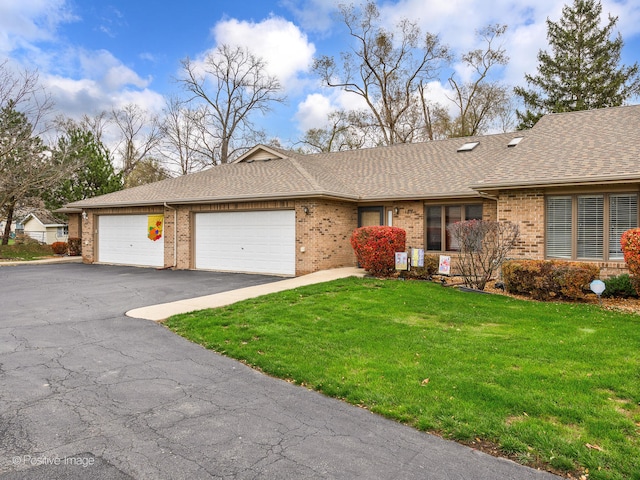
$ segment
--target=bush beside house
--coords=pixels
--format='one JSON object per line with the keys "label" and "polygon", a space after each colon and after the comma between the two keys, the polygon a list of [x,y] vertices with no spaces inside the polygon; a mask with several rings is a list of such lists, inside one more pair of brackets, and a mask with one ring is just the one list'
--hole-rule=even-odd
{"label": "bush beside house", "polygon": [[374,276],[386,277],[392,275],[395,271],[395,252],[405,252],[406,242],[406,231],[398,227],[376,226],[368,226],[366,227],[361,227],[353,231],[351,238],[351,245],[355,252],[359,265],[369,273]]}
{"label": "bush beside house", "polygon": [[599,277],[599,268],[590,264],[574,262],[539,260],[511,260],[504,263],[502,267],[503,279],[506,291],[513,294],[527,295],[539,300],[561,299],[574,300],[584,299],[589,289],[589,283]]}
{"label": "bush beside house", "polygon": [[71,256],[80,256],[82,252],[82,239],[80,238],[74,237],[70,237],[68,240],[68,254]]}
{"label": "bush beside house", "polygon": [[625,261],[629,270],[631,281],[637,293],[640,294],[640,228],[626,230],[621,237],[621,245]]}
{"label": "bush beside house", "polygon": [[68,247],[67,243],[65,242],[54,242],[51,246],[52,249],[54,254],[59,255],[63,255],[67,253]]}

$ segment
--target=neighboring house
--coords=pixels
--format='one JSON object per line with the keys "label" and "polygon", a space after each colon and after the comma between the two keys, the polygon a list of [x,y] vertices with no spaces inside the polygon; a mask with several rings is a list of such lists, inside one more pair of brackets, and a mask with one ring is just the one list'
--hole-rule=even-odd
{"label": "neighboring house", "polygon": [[[23,225],[19,222],[13,221],[11,224],[10,233],[11,231],[10,235],[13,239],[14,238],[16,234],[22,232],[24,229]],[[6,225],[6,220],[2,220],[1,222],[0,220],[0,236],[4,234],[4,232]]]}
{"label": "neighboring house", "polygon": [[21,222],[24,229],[24,234],[42,243],[51,244],[58,242],[66,242],[68,239],[68,225],[55,217],[50,212],[44,211],[36,211],[27,215]]}
{"label": "neighboring house", "polygon": [[638,195],[640,191],[640,105],[545,116],[529,131],[321,154],[306,155],[261,145],[255,147],[233,164],[68,204],[72,236],[83,236],[83,261],[165,267],[299,275],[330,268],[357,264],[349,242],[352,231],[359,226],[384,224],[401,227],[407,231],[407,247],[424,248],[427,253],[456,253],[445,227],[457,221],[477,218],[516,222],[522,237],[511,257],[535,259],[551,258],[592,262],[600,266],[604,277],[625,271],[619,240],[622,231],[638,226]]}

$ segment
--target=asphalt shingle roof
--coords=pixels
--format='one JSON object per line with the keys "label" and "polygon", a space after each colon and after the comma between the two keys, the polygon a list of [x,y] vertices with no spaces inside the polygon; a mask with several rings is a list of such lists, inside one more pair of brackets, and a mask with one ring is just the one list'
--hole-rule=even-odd
{"label": "asphalt shingle roof", "polygon": [[494,169],[479,176],[475,186],[498,187],[602,182],[620,180],[640,180],[640,105],[546,115],[527,134],[520,144],[497,162]]}
{"label": "asphalt shingle roof", "polygon": [[[205,171],[129,189],[73,203],[67,206],[82,208],[171,203],[205,203],[248,200],[298,198],[320,196],[356,201],[395,199],[477,196],[478,190],[519,186],[582,183],[620,179],[640,179],[640,105],[581,112],[547,115],[528,131],[338,152],[307,155],[269,147],[284,158],[265,161],[246,161],[215,167]],[[480,142],[472,151],[457,152],[465,142]],[[507,147],[514,137],[524,137],[516,147]]]}

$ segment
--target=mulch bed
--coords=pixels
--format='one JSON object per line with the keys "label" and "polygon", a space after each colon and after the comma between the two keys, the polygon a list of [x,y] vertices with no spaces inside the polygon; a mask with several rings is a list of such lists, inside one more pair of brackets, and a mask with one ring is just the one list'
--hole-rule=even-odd
{"label": "mulch bed", "polygon": [[[564,303],[570,303],[587,304],[600,305],[607,310],[620,311],[627,313],[631,313],[640,314],[640,298],[602,298],[600,301],[596,295],[589,293],[584,300],[576,301],[553,300]],[[535,301],[529,297],[510,294],[501,289],[495,288],[495,282],[490,282],[485,289],[488,292],[531,301]]]}

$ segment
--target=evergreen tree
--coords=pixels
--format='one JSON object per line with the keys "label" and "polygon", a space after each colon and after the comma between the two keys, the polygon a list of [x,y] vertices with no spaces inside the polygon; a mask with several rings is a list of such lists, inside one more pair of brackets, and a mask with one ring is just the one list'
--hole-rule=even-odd
{"label": "evergreen tree", "polygon": [[552,51],[540,51],[538,55],[538,74],[524,76],[530,89],[515,87],[515,94],[522,98],[526,111],[517,113],[520,122],[519,129],[530,128],[546,113],[586,110],[622,105],[631,97],[640,93],[639,67],[637,63],[628,67],[620,64],[623,41],[619,33],[612,39],[613,30],[618,18],[609,16],[608,23],[601,27],[600,22],[602,7],[600,1],[590,0],[574,0],[573,6],[563,6],[561,19],[556,23],[547,19],[547,37]]}
{"label": "evergreen tree", "polygon": [[53,153],[54,161],[67,161],[72,160],[77,167],[72,173],[57,186],[44,194],[45,205],[50,209],[60,208],[64,204],[120,190],[123,188],[122,175],[115,172],[108,149],[97,139],[93,133],[73,126],[59,140],[56,148]]}
{"label": "evergreen tree", "polygon": [[45,152],[45,148],[40,138],[34,134],[33,127],[26,115],[16,109],[16,103],[10,99],[0,111],[0,215],[6,219],[6,226],[2,234],[2,245],[6,245],[9,239],[10,229],[14,216],[16,205],[27,197],[37,192],[51,181],[51,173]]}

